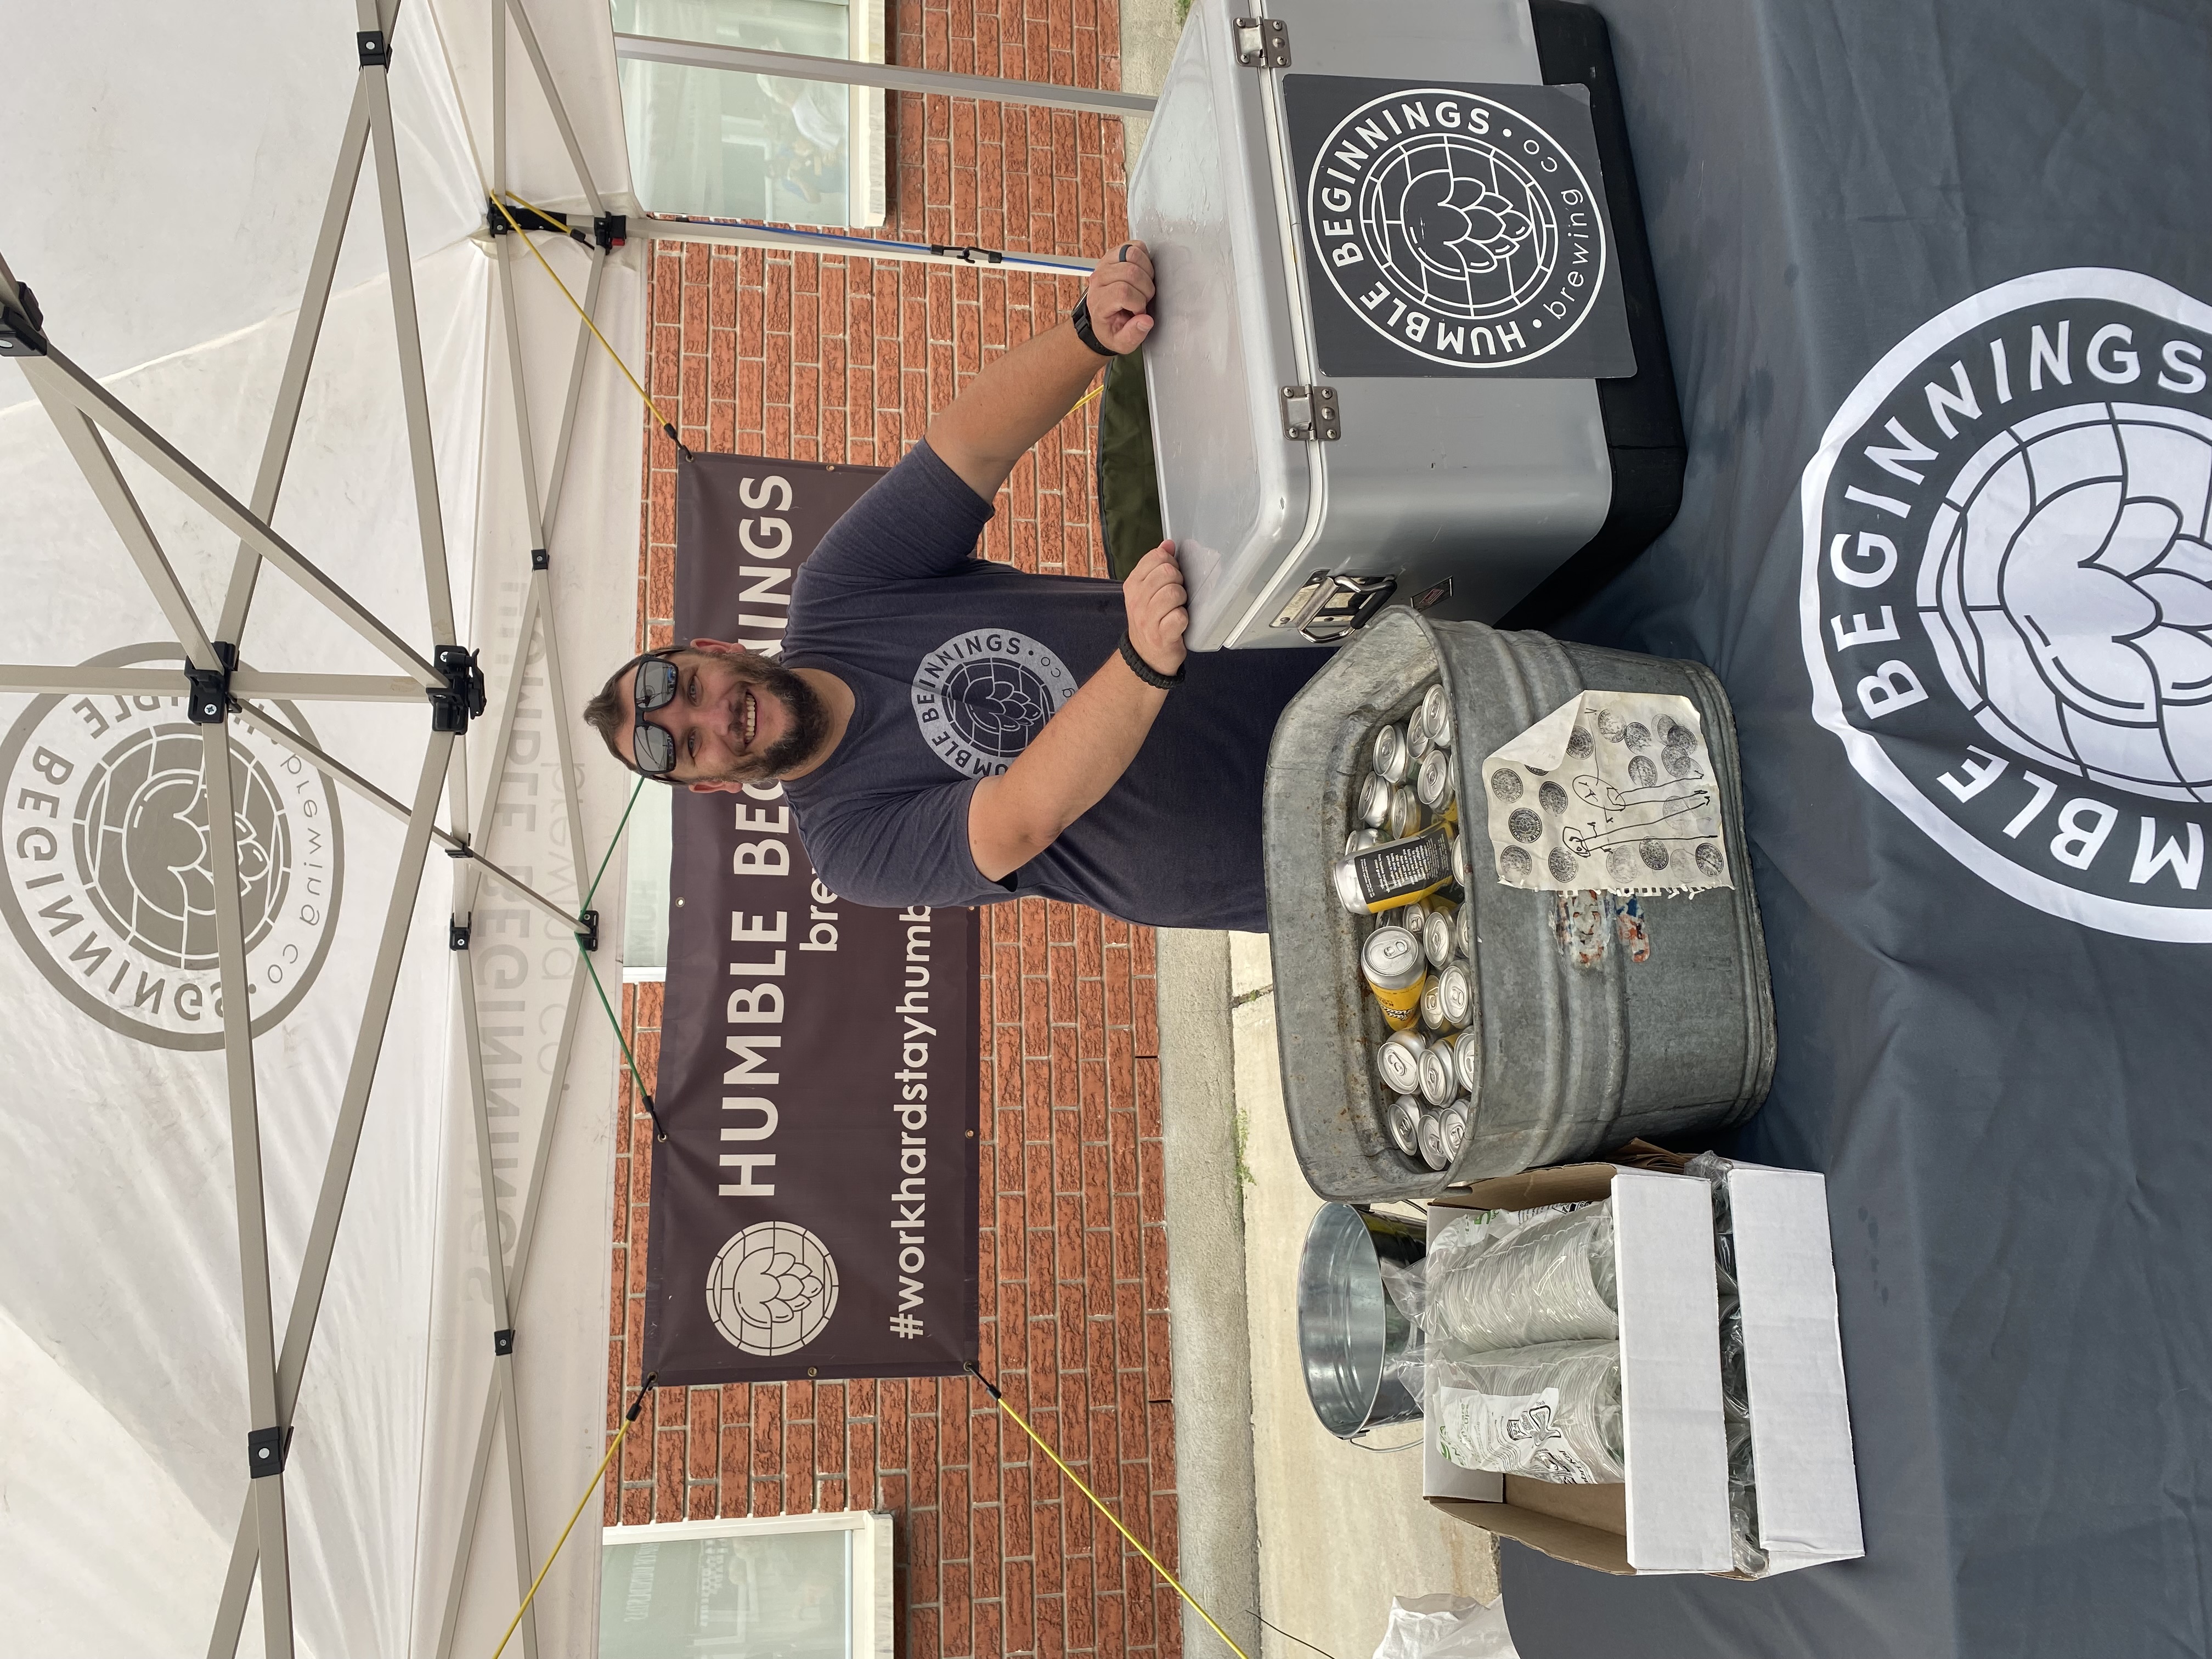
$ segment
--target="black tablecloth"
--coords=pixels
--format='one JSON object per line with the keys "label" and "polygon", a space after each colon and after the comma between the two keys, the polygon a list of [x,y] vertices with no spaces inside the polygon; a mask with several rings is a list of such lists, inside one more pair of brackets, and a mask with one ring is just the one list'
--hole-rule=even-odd
{"label": "black tablecloth", "polygon": [[[1524,1656],[2167,1656],[2212,1651],[2212,947],[2197,942],[2212,877],[2189,884],[2190,782],[2114,787],[2128,744],[2149,741],[2186,773],[2204,701],[2187,683],[2192,580],[2212,572],[2182,535],[2152,567],[2097,529],[2122,504],[2154,542],[2191,466],[2191,422],[2212,411],[2187,346],[2203,351],[2205,315],[2124,307],[2112,295],[2212,297],[2212,5],[2177,0],[1606,0],[1692,449],[1684,507],[1663,541],[1560,632],[1713,665],[1733,696],[1782,1044],[1770,1103],[1731,1145],[1744,1158],[1827,1172],[1867,1559],[1759,1581],[1607,1578],[1505,1547],[1506,1607]],[[1993,551],[1928,541],[1942,489],[2023,410],[2051,427],[2054,394],[2133,422],[2118,484],[2045,447],[2034,514],[2071,483],[2083,544],[2063,559],[2033,526]],[[1841,441],[1812,527],[1822,571],[1807,615],[1802,480],[1839,410],[1895,379],[1899,392]],[[2116,268],[2155,283],[2087,275],[2003,292],[1876,372],[1893,348],[1945,312],[2016,278],[2075,267]],[[2108,640],[2036,640],[2069,598],[2142,613]],[[1869,769],[1899,780],[1879,790],[1813,708],[1820,678],[1832,678]],[[1967,681],[1991,688],[1980,725],[1931,641],[1939,628],[1963,624]],[[2049,736],[2050,701],[2029,675],[2055,685],[2074,775],[1994,719]],[[2128,702],[2123,683],[2154,685],[2154,709],[2100,726],[2095,697]],[[2070,389],[2045,362],[2028,392],[2038,323],[2052,353],[2063,320]],[[1978,416],[1923,394],[1960,364]],[[1899,641],[1829,648],[1834,630],[1881,632],[1887,602]],[[1886,530],[1905,575],[1883,587],[1881,544],[1832,539]],[[2162,421],[2175,434],[2154,466],[2140,433]],[[1850,483],[1891,505],[1844,502]],[[1974,523],[2003,526],[1996,495]],[[1973,560],[1990,574],[1974,611]]]}

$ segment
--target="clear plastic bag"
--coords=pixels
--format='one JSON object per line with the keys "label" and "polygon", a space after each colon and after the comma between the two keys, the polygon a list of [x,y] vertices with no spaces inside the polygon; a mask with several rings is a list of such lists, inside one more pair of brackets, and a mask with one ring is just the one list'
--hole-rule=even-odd
{"label": "clear plastic bag", "polygon": [[1618,1341],[1566,1341],[1498,1352],[1472,1352],[1455,1346],[1431,1346],[1427,1380],[1437,1394],[1431,1411],[1443,1456],[1462,1466],[1565,1484],[1612,1483],[1626,1480]]}
{"label": "clear plastic bag", "polygon": [[1438,1241],[1427,1262],[1422,1321],[1428,1334],[1477,1351],[1507,1350],[1557,1342],[1617,1340],[1619,1333],[1613,1218],[1609,1202],[1602,1200],[1565,1211],[1521,1217],[1510,1226],[1494,1222]]}
{"label": "clear plastic bag", "polygon": [[1472,1598],[1447,1594],[1413,1597],[1394,1596],[1388,1630],[1373,1659],[1519,1659],[1507,1625],[1502,1601],[1486,1606]]}
{"label": "clear plastic bag", "polygon": [[1387,1297],[1413,1328],[1407,1345],[1400,1353],[1387,1361],[1383,1369],[1384,1382],[1396,1382],[1418,1405],[1425,1399],[1425,1337],[1423,1313],[1425,1304],[1425,1258],[1405,1265],[1384,1257],[1378,1264]]}
{"label": "clear plastic bag", "polygon": [[1733,1552],[1736,1571],[1757,1578],[1767,1571],[1770,1561],[1758,1543],[1759,1530],[1740,1295],[1734,1264],[1732,1218],[1727,1176],[1733,1167],[1729,1161],[1709,1152],[1692,1158],[1683,1172],[1709,1182],[1714,1208],[1717,1286],[1719,1298],[1719,1341],[1723,1419],[1729,1460],[1729,1483]]}

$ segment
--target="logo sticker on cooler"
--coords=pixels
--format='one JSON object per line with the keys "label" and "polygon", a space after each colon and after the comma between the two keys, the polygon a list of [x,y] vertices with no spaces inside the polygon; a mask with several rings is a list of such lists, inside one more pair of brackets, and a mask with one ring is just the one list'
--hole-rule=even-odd
{"label": "logo sticker on cooler", "polygon": [[1307,176],[1306,226],[1322,268],[1347,308],[1401,350],[1452,368],[1498,367],[1543,356],[1581,327],[1602,283],[1607,257],[1604,224],[1589,182],[1566,147],[1526,114],[1493,99],[1452,88],[1411,88],[1372,99],[1342,118],[1319,148]]}
{"label": "logo sticker on cooler", "polygon": [[1004,629],[980,628],[957,635],[923,657],[911,685],[912,703],[922,738],[934,753],[957,773],[979,778],[1003,774],[1077,687],[1074,678],[1052,650],[1024,634]]}
{"label": "logo sticker on cooler", "polygon": [[2212,307],[2154,279],[2120,270],[2039,272],[1983,291],[1923,325],[1879,362],[1842,406],[1803,478],[1804,546],[1800,617],[1816,718],[1841,738],[1856,770],[1962,864],[2004,891],[2052,914],[2113,933],[2177,941],[2212,941],[2212,890],[2203,880],[2212,785],[2212,421],[2203,415]]}
{"label": "logo sticker on cooler", "polygon": [[[188,722],[179,695],[43,696],[30,703],[0,746],[0,906],[20,946],[52,985],[99,1023],[140,1042],[177,1049],[214,1049],[223,1041],[202,726]],[[278,1024],[319,974],[340,900],[343,843],[331,781],[242,719],[228,726],[248,985],[257,1035]],[[173,662],[175,648],[145,646],[93,658],[99,665]],[[313,735],[296,708],[277,704],[286,724]]]}
{"label": "logo sticker on cooler", "polygon": [[771,1221],[748,1226],[727,1239],[708,1267],[705,1291],[710,1318],[722,1336],[743,1352],[772,1358],[793,1352],[814,1340],[828,1326],[837,1305],[839,1282],[836,1260],[823,1242],[808,1229],[789,1222]]}

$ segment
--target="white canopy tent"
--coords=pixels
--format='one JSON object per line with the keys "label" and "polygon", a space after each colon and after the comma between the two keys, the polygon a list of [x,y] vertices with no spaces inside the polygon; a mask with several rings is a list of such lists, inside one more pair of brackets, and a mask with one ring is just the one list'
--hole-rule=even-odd
{"label": "white canopy tent", "polygon": [[[0,218],[9,371],[0,372],[0,696],[5,1004],[0,1380],[16,1429],[0,1454],[0,1611],[13,1650],[63,1654],[489,1654],[604,1449],[615,1041],[575,947],[580,912],[629,790],[581,749],[580,696],[633,639],[641,423],[636,397],[516,236],[484,234],[486,193],[500,189],[592,222],[627,203],[628,170],[607,10],[592,0],[246,1],[213,9],[106,3],[16,9],[9,29],[19,73],[0,112],[10,184]],[[541,234],[543,251],[630,363],[643,360],[642,255]],[[556,1568],[516,1639],[526,1654],[592,1650],[597,1551],[584,1547]],[[600,979],[618,990],[619,863],[598,890]],[[456,734],[470,679],[449,653],[479,653],[485,702]]]}

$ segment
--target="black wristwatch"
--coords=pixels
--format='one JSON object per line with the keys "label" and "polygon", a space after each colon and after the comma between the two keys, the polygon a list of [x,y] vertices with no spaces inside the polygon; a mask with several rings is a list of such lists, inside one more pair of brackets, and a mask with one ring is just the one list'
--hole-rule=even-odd
{"label": "black wristwatch", "polygon": [[1088,306],[1087,293],[1077,303],[1071,314],[1070,321],[1079,338],[1092,351],[1103,356],[1112,357],[1121,355],[1102,343],[1096,334]]}
{"label": "black wristwatch", "polygon": [[1185,680],[1185,668],[1180,667],[1171,675],[1162,674],[1149,665],[1136,649],[1126,628],[1119,640],[1118,649],[1121,656],[1132,672],[1143,683],[1154,689],[1170,690]]}

